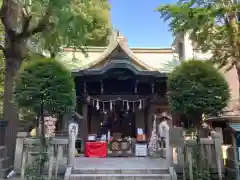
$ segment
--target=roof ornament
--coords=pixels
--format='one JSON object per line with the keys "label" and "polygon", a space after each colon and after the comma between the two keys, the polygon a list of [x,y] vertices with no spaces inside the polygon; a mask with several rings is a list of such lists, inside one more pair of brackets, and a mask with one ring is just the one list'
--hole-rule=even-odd
{"label": "roof ornament", "polygon": [[116,30],[116,36],[119,37],[120,37],[120,31],[118,30]]}

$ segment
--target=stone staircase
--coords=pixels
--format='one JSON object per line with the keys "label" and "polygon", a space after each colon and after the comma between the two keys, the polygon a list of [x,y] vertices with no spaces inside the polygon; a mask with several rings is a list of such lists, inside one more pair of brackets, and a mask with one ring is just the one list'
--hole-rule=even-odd
{"label": "stone staircase", "polygon": [[124,157],[114,158],[110,157],[104,158],[93,158],[79,157],[75,159],[74,167],[70,167],[66,169],[64,180],[121,180],[144,180],[142,179],[149,180],[177,180],[177,176],[175,172],[174,168],[168,166],[166,159],[159,158],[139,157]]}
{"label": "stone staircase", "polygon": [[7,157],[6,152],[6,148],[4,146],[0,146],[0,179],[1,179],[5,178],[8,174],[13,168],[12,164],[11,159]]}
{"label": "stone staircase", "polygon": [[167,169],[135,169],[134,167],[130,169],[91,169],[75,169],[68,168],[66,172],[64,180],[115,180],[144,180],[142,179],[149,180],[177,180],[176,173],[175,175],[173,171],[171,168]]}

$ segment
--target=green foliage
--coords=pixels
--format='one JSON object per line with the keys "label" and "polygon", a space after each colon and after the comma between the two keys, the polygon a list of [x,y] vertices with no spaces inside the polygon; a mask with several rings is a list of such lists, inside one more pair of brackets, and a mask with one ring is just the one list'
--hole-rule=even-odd
{"label": "green foliage", "polygon": [[41,108],[41,103],[44,103],[43,108],[50,113],[54,114],[74,111],[76,102],[76,97],[75,88],[72,76],[70,71],[65,68],[61,63],[52,59],[46,59],[42,58],[26,63],[20,71],[15,81],[15,86],[14,90],[15,100],[17,104],[20,108],[24,108],[36,113],[34,114],[38,115]]}
{"label": "green foliage", "polygon": [[34,24],[41,21],[45,17],[42,17],[42,12],[47,12],[48,10],[50,14],[46,23],[47,25],[45,29],[32,37],[32,41],[36,44],[37,49],[41,51],[44,50],[55,54],[60,51],[62,47],[74,47],[84,50],[84,46],[105,46],[108,42],[108,36],[110,32],[109,17],[109,4],[107,0],[77,0],[69,2],[64,0],[47,0],[49,1],[35,0],[31,6],[31,14],[34,14],[32,22]]}
{"label": "green foliage", "polygon": [[0,52],[0,120],[3,119],[3,103],[4,87],[4,76],[5,66],[4,57],[2,52]]}
{"label": "green foliage", "polygon": [[36,159],[31,164],[27,166],[25,174],[26,180],[47,180],[44,178],[44,174],[40,174],[40,171],[42,167],[44,167],[45,164],[48,160],[49,159],[47,153],[45,152],[41,152],[36,155]]}
{"label": "green foliage", "polygon": [[[201,149],[203,147],[201,147],[199,135],[197,133],[196,138],[196,143],[195,143],[191,145],[192,146],[188,145],[188,148],[191,148],[192,151],[186,153],[192,153],[192,165],[193,179],[196,180],[211,180],[211,176],[210,172],[208,159],[202,156]],[[185,164],[185,170],[187,177],[188,180],[189,178],[189,169],[188,164]]]}
{"label": "green foliage", "polygon": [[36,51],[40,53],[47,52],[51,54],[56,54],[60,51],[62,47],[74,47],[82,50],[83,52],[86,45],[103,46],[108,43],[108,37],[111,27],[109,20],[110,6],[108,0],[76,0],[72,1],[60,0],[24,0],[14,1],[10,3],[6,0],[2,0],[2,14],[1,19],[6,33],[11,32],[7,35],[15,40],[20,39],[29,40],[28,45],[30,51]]}
{"label": "green foliage", "polygon": [[168,81],[168,92],[169,102],[171,107],[173,111],[181,114],[192,115],[202,115],[202,113],[213,115],[217,115],[226,106],[229,99],[229,90],[227,81],[224,78],[211,64],[203,61],[196,60],[192,60],[183,62],[180,66],[177,66],[169,76]]}
{"label": "green foliage", "polygon": [[161,6],[156,10],[160,12],[163,19],[169,22],[170,29],[171,29],[174,35],[186,33],[186,32],[190,33],[190,37],[196,44],[195,48],[199,49],[203,52],[209,52],[210,49],[213,56],[209,58],[214,62],[218,64],[220,68],[225,67],[229,70],[235,66],[240,71],[239,67],[240,59],[240,27],[238,22],[237,17],[240,11],[240,4],[233,1],[207,0],[209,1],[201,0],[180,0],[174,4],[168,4]]}

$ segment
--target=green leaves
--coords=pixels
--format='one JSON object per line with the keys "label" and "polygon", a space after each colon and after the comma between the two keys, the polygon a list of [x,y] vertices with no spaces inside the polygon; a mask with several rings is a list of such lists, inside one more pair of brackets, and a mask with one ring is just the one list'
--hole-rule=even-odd
{"label": "green leaves", "polygon": [[[62,47],[74,47],[83,50],[83,47],[91,45],[98,46],[103,46],[107,44],[110,27],[109,18],[109,5],[107,0],[76,0],[72,1],[68,0],[40,0],[28,1],[22,0],[10,3],[8,3],[8,0],[3,0],[4,4],[2,7],[3,16],[2,17],[2,21],[5,27],[5,31],[14,39],[28,39],[35,44],[40,52],[46,51],[56,54],[60,51]],[[11,16],[7,13],[10,12]]]}
{"label": "green leaves", "polygon": [[68,112],[74,111],[76,103],[76,96],[74,84],[73,79],[70,72],[60,63],[52,59],[45,59],[36,59],[24,65],[16,79],[15,84],[14,93],[16,102],[19,107],[28,109],[36,114],[40,113],[41,103],[43,103],[44,109],[53,114]]}
{"label": "green leaves", "polygon": [[184,62],[179,66],[177,66],[169,76],[168,83],[168,92],[169,102],[173,111],[182,114],[192,115],[205,113],[212,115],[217,115],[226,106],[229,99],[229,93],[228,84],[222,75],[210,64],[202,61],[193,60]]}
{"label": "green leaves", "polygon": [[[90,45],[99,46],[97,45],[103,46],[107,44],[107,38],[109,34],[109,5],[107,0],[87,0],[89,1],[81,0],[68,1],[64,0],[50,0],[45,8],[39,6],[36,10],[37,15],[42,9],[46,9],[50,8],[50,14],[48,23],[46,29],[35,36],[33,39],[34,42],[38,43],[41,48],[48,51],[56,53],[60,51],[60,47],[64,46],[67,47],[75,47],[81,49],[85,46]],[[36,0],[41,1],[43,0]]]}
{"label": "green leaves", "polygon": [[239,24],[237,21],[237,16],[240,11],[240,4],[235,4],[231,1],[207,0],[184,0],[171,5],[167,4],[158,8],[157,11],[160,12],[161,16],[164,20],[169,22],[169,26],[171,31],[175,34],[188,32],[190,33],[190,37],[195,43],[197,47],[193,47],[204,52],[202,53],[211,51],[212,57],[209,58],[215,63],[219,64],[220,69],[225,66],[229,69],[235,66],[240,59],[240,34]]}

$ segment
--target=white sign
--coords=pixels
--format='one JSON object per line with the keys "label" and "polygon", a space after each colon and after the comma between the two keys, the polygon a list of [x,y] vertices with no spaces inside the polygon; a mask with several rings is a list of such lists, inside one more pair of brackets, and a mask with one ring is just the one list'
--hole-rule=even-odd
{"label": "white sign", "polygon": [[146,157],[147,155],[147,144],[137,144],[136,142],[135,147],[135,156]]}
{"label": "white sign", "polygon": [[74,135],[76,137],[78,134],[78,124],[74,123],[71,123],[69,126],[69,135]]}

